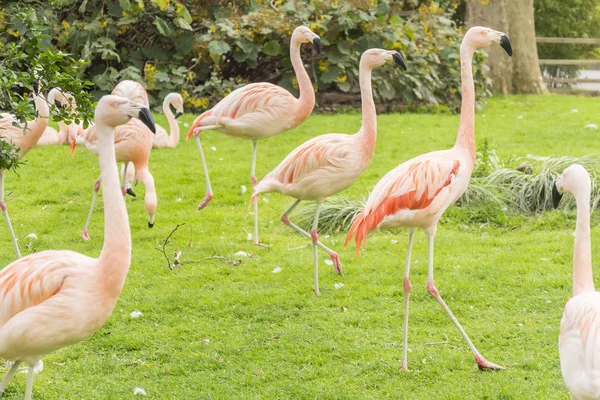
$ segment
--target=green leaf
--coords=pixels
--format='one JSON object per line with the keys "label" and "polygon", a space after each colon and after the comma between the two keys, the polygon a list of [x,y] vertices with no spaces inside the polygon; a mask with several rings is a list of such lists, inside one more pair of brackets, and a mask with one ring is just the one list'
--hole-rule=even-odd
{"label": "green leaf", "polygon": [[188,10],[184,5],[180,11],[179,10],[178,16],[182,18],[183,20],[189,24],[191,24],[193,20]]}
{"label": "green leaf", "polygon": [[122,9],[126,11],[131,11],[131,5],[130,0],[119,0],[119,4],[121,8]]}
{"label": "green leaf", "polygon": [[334,81],[337,79],[339,71],[340,71],[339,68],[338,68],[334,66],[330,66],[327,70],[325,70],[321,76],[321,80],[325,83],[329,83]]}
{"label": "green leaf", "polygon": [[164,11],[167,7],[169,4],[169,0],[152,0],[153,3],[159,7],[161,11]]}
{"label": "green leaf", "polygon": [[342,54],[349,55],[351,54],[352,50],[348,42],[343,41],[339,41],[337,45],[338,49]]}
{"label": "green leaf", "polygon": [[174,23],[181,28],[187,30],[192,31],[193,29],[191,25],[182,18],[178,18],[180,17],[174,19]]}
{"label": "green leaf", "polygon": [[263,51],[266,55],[273,56],[278,55],[280,52],[281,48],[279,42],[275,40],[272,40],[268,42],[263,46]]}
{"label": "green leaf", "polygon": [[162,36],[169,36],[171,32],[171,30],[169,26],[166,21],[161,18],[157,16],[156,16],[153,23],[157,28],[159,32]]}
{"label": "green leaf", "polygon": [[221,55],[226,53],[230,51],[231,49],[230,45],[226,42],[217,40],[218,41],[211,41],[208,46],[211,55]]}
{"label": "green leaf", "polygon": [[349,92],[351,87],[350,83],[348,82],[339,82],[335,84],[337,84],[338,88],[344,92]]}

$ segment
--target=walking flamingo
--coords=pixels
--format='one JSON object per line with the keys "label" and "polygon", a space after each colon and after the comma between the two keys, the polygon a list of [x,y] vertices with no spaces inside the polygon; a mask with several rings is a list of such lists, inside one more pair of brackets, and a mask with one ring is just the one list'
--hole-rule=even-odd
{"label": "walking flamingo", "polygon": [[127,212],[119,188],[119,181],[114,146],[114,127],[125,123],[132,117],[140,118],[150,129],[154,129],[152,117],[148,109],[119,96],[107,95],[100,100],[95,111],[98,140],[99,163],[104,184],[105,220],[104,245],[98,260],[69,250],[51,250],[32,254],[13,262],[0,271],[0,357],[15,362],[0,385],[0,397],[22,362],[29,363],[25,400],[31,400],[34,376],[34,367],[44,355],[63,347],[86,339],[103,325],[111,314],[120,294],[130,266],[132,246]]}
{"label": "walking flamingo", "polygon": [[[371,85],[371,73],[374,68],[382,66],[387,60],[392,60],[406,70],[403,59],[398,52],[379,49],[368,49],[361,57],[359,69],[363,122],[359,132],[353,135],[341,134],[327,134],[316,137],[306,142],[295,149],[272,171],[268,174],[256,185],[252,198],[255,204],[260,193],[277,192],[296,198],[295,203],[281,216],[281,221],[306,237],[312,239],[314,254],[314,293],[319,295],[318,274],[318,246],[325,250],[330,256],[338,273],[342,274],[342,267],[338,254],[321,243],[318,239],[317,230],[320,208],[324,199],[349,187],[366,169],[370,163],[375,149],[377,130],[376,112]],[[288,216],[301,200],[315,200],[317,205],[311,235],[288,220]]]}
{"label": "walking flamingo", "polygon": [[427,290],[441,306],[455,324],[471,350],[480,369],[502,369],[502,367],[485,360],[475,347],[458,321],[444,302],[434,284],[433,271],[433,258],[434,240],[438,222],[444,211],[464,193],[468,185],[475,161],[474,112],[474,85],[472,73],[472,58],[475,51],[498,41],[508,54],[513,55],[508,37],[504,33],[483,27],[473,27],[466,33],[460,48],[462,87],[462,103],[459,128],[455,146],[450,150],[431,152],[404,162],[384,176],[373,189],[362,211],[353,222],[346,239],[346,246],[354,234],[356,241],[356,252],[358,257],[361,243],[366,240],[368,232],[376,228],[409,227],[408,248],[404,279],[404,333],[402,370],[407,370],[408,309],[411,286],[409,278],[410,262],[414,231],[418,228],[423,229],[429,240],[428,284]]}
{"label": "walking flamingo", "polygon": [[[48,126],[36,144],[39,146],[44,145],[49,145],[66,144],[77,139],[81,124],[77,124],[74,122],[68,125],[62,121],[58,121],[59,131],[58,131],[52,127]],[[63,93],[59,88],[52,88],[48,94],[47,98],[48,104],[54,104],[58,107],[69,106],[73,112],[76,110],[75,101],[71,95]]]}
{"label": "walking flamingo", "polygon": [[[290,45],[290,58],[298,83],[300,98],[296,98],[286,90],[270,83],[254,83],[238,88],[223,99],[211,109],[205,112],[195,119],[187,134],[187,139],[194,134],[204,169],[207,191],[204,198],[198,205],[198,209],[202,209],[207,206],[213,196],[206,162],[199,135],[201,131],[210,130],[216,130],[230,136],[253,141],[253,152],[251,168],[251,181],[253,188],[257,183],[255,172],[258,140],[270,137],[294,128],[301,124],[312,112],[315,102],[315,94],[309,76],[304,67],[300,55],[301,44],[312,42],[319,54],[321,50],[321,39],[307,27],[299,26],[292,33]],[[258,234],[258,204],[254,201],[254,244],[259,245]]]}
{"label": "walking flamingo", "polygon": [[[14,115],[8,114],[0,115],[0,139],[12,144],[18,148],[20,158],[24,157],[36,144],[48,125],[49,119],[49,108],[45,99],[41,93],[38,93],[37,82],[34,88],[34,101],[38,115],[34,121],[28,122],[25,134],[22,128],[16,119]],[[0,168],[0,208],[2,211],[10,233],[17,258],[21,258],[21,255],[13,228],[11,224],[4,198],[4,179],[5,171]]]}
{"label": "walking flamingo", "polygon": [[[157,133],[153,138],[153,148],[158,148],[167,147],[174,148],[179,144],[180,134],[180,129],[176,119],[183,114],[183,100],[180,94],[176,93],[170,93],[164,98],[162,108],[169,125],[170,135],[164,128],[157,126]],[[171,106],[175,108],[176,114],[174,115],[171,109]]]}
{"label": "walking flamingo", "polygon": [[590,231],[590,203],[591,181],[588,173],[581,165],[575,164],[564,170],[561,176],[557,178],[553,192],[556,207],[560,201],[560,193],[568,192],[574,195],[577,207],[577,215],[573,261],[573,297],[567,302],[561,322],[560,328],[559,347],[562,375],[566,385],[575,400],[598,399],[600,394],[600,342],[596,342],[600,333],[600,327],[597,323],[600,319],[600,292],[595,291],[593,279]]}
{"label": "walking flamingo", "polygon": [[[150,154],[152,147],[153,133],[138,118],[133,118],[127,123],[115,128],[115,149],[117,161],[124,163],[122,190],[124,195],[128,193],[135,197],[135,194],[131,188],[127,188],[127,172],[129,161],[135,168],[138,180],[144,184],[146,189],[144,199],[145,209],[148,216],[148,227],[153,228],[157,206],[157,196],[153,177],[148,168]],[[119,93],[118,96],[124,97],[137,103],[147,106],[144,102],[144,97],[140,95],[140,90],[133,95],[123,96],[126,92],[122,87],[130,87],[135,88],[142,86],[132,81],[123,81],[116,86],[112,94]],[[101,178],[98,178],[95,183],[90,209],[81,236],[86,240],[90,240],[88,230],[95,204],[96,197],[100,187]],[[93,125],[84,132],[85,145],[91,152],[97,155],[97,146],[96,127]],[[74,152],[74,141],[70,147]],[[133,97],[141,102],[132,100]]]}

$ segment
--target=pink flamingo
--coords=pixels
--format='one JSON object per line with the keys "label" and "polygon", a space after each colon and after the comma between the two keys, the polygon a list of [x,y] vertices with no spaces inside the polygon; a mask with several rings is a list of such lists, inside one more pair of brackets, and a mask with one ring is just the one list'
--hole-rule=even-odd
{"label": "pink flamingo", "polygon": [[[369,49],[363,53],[360,61],[359,74],[361,94],[363,123],[359,131],[355,135],[337,134],[327,134],[316,137],[306,142],[295,149],[272,171],[263,178],[255,187],[252,198],[255,203],[260,193],[277,192],[296,198],[296,202],[282,215],[281,221],[306,237],[312,239],[314,254],[314,292],[319,295],[318,274],[318,246],[325,250],[330,256],[338,273],[343,273],[338,254],[321,243],[318,239],[317,230],[320,208],[324,199],[349,187],[369,166],[375,149],[377,130],[376,112],[371,85],[371,73],[374,68],[382,66],[387,60],[393,60],[406,71],[406,67],[400,53],[379,49]],[[317,205],[311,235],[288,220],[288,216],[301,200],[315,200]]]}
{"label": "pink flamingo", "polygon": [[474,119],[474,86],[472,72],[472,58],[475,51],[498,41],[510,56],[512,51],[508,37],[503,33],[482,27],[473,27],[466,34],[460,48],[462,84],[462,105],[459,128],[456,143],[452,149],[428,153],[404,162],[384,176],[373,189],[362,211],[355,219],[347,235],[346,245],[355,234],[357,257],[362,243],[366,239],[369,231],[378,228],[409,227],[408,249],[404,279],[404,333],[402,370],[407,370],[408,307],[411,287],[409,279],[410,262],[414,232],[417,227],[423,229],[429,240],[429,257],[427,290],[442,307],[456,326],[472,351],[480,369],[502,369],[502,367],[486,361],[473,344],[458,321],[444,302],[434,284],[433,271],[433,259],[434,239],[438,222],[443,212],[465,192],[474,167],[475,157]]}
{"label": "pink flamingo", "polygon": [[[148,168],[150,154],[152,147],[153,134],[144,123],[134,117],[128,123],[118,126],[115,130],[115,149],[117,161],[124,162],[122,191],[135,197],[135,194],[131,188],[127,188],[127,173],[129,162],[135,167],[137,178],[144,184],[146,189],[144,199],[145,209],[148,216],[148,227],[153,228],[157,206],[157,196],[153,177]],[[100,187],[101,177],[96,180],[89,212],[81,236],[86,240],[90,240],[88,230],[93,212],[98,191]],[[86,148],[97,155],[97,145],[96,128],[94,124],[84,132]],[[122,81],[112,92],[123,93],[119,88],[123,83]],[[134,102],[147,106],[141,97],[130,96],[137,99],[142,99],[142,103]],[[70,147],[74,152],[74,141]],[[131,99],[130,97],[120,96]]]}
{"label": "pink flamingo", "polygon": [[0,271],[0,295],[2,306],[0,310],[0,357],[14,362],[9,372],[0,384],[0,396],[23,361],[29,364],[25,400],[31,400],[34,376],[34,367],[44,355],[70,344],[84,340],[101,327],[111,314],[120,294],[130,266],[132,246],[127,212],[119,188],[119,181],[114,148],[114,127],[125,123],[132,117],[140,118],[151,129],[155,129],[149,109],[121,97],[109,95],[103,97],[96,106],[95,116],[98,138],[98,149],[101,174],[104,183],[105,221],[104,244],[100,256],[96,259],[68,250],[54,250],[35,253],[13,262]]}
{"label": "pink flamingo", "polygon": [[[210,110],[205,112],[195,119],[187,134],[187,139],[194,134],[203,165],[206,181],[207,191],[205,196],[199,204],[198,209],[205,208],[213,197],[207,166],[199,136],[201,131],[210,130],[216,130],[230,136],[253,141],[253,152],[251,168],[251,178],[252,186],[256,186],[255,170],[258,140],[270,137],[294,128],[301,124],[312,112],[315,102],[315,95],[309,76],[304,67],[300,55],[301,44],[312,42],[320,54],[321,47],[320,38],[307,27],[298,26],[292,34],[290,45],[290,58],[297,78],[300,95],[296,98],[286,90],[270,83],[254,83],[238,88],[223,99]],[[254,201],[254,244],[259,245],[258,234],[258,204]]]}
{"label": "pink flamingo", "polygon": [[[39,146],[44,145],[58,145],[67,144],[74,140],[76,140],[81,129],[81,124],[77,124],[74,122],[68,125],[62,121],[58,121],[59,131],[49,126],[46,129],[36,144]],[[69,106],[73,112],[76,111],[76,105],[72,95],[63,93],[60,89],[54,88],[49,91],[47,99],[49,104],[54,104],[58,107]]]}
{"label": "pink flamingo", "polygon": [[596,342],[600,333],[600,292],[595,291],[593,279],[590,231],[590,202],[591,182],[588,172],[580,165],[574,164],[563,171],[562,175],[556,179],[553,193],[556,207],[560,201],[561,193],[568,192],[574,195],[577,206],[577,217],[574,248],[573,265],[573,297],[567,302],[561,322],[560,330],[559,347],[562,375],[566,385],[575,400],[597,399],[600,393],[600,342]]}
{"label": "pink flamingo", "polygon": [[[37,143],[47,127],[49,120],[49,108],[45,99],[41,93],[37,93],[38,89],[37,84],[34,88],[34,101],[38,115],[34,121],[28,122],[25,133],[13,114],[4,114],[0,116],[0,139],[12,144],[18,148],[20,158],[24,157]],[[0,169],[0,207],[6,220],[15,250],[17,259],[21,257],[21,255],[13,228],[11,224],[4,198],[4,177],[5,171]]]}
{"label": "pink flamingo", "polygon": [[[180,94],[176,93],[170,93],[164,98],[162,108],[169,125],[170,134],[163,128],[157,125],[157,130],[156,134],[153,138],[153,148],[161,148],[165,147],[174,148],[179,144],[180,134],[180,129],[176,119],[183,114],[183,100]],[[174,115],[171,109],[171,106],[175,108],[176,114]]]}

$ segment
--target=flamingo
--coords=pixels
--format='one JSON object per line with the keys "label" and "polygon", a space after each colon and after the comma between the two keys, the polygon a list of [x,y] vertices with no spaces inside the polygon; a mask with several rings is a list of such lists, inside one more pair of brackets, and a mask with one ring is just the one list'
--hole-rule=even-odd
{"label": "flamingo", "polygon": [[[164,128],[157,126],[157,130],[156,134],[153,138],[153,148],[158,148],[167,147],[174,148],[178,146],[180,135],[180,129],[176,119],[183,114],[183,100],[180,94],[176,93],[170,93],[164,98],[162,108],[169,125],[170,135]],[[175,108],[176,114],[174,115],[171,109],[171,106]]]}
{"label": "flamingo", "polygon": [[[146,213],[148,214],[148,227],[153,228],[157,206],[157,196],[153,177],[148,168],[150,154],[152,147],[153,134],[138,118],[133,118],[128,123],[118,126],[115,130],[115,147],[117,162],[124,162],[122,191],[135,197],[133,190],[127,187],[127,172],[129,161],[135,167],[137,178],[144,184],[146,189],[144,199]],[[86,240],[90,240],[88,230],[95,204],[96,197],[100,187],[101,178],[98,178],[94,185],[93,195],[87,219],[81,235]],[[96,127],[93,125],[84,132],[85,145],[91,152],[97,155],[97,146]],[[121,96],[124,92],[123,87],[139,85],[140,84],[131,85],[130,81],[123,81],[116,86],[112,94],[119,93],[118,95],[148,107],[142,96]],[[74,151],[74,142],[71,142],[71,150]],[[142,102],[135,101],[141,98]]]}
{"label": "flamingo", "polygon": [[407,370],[408,306],[411,287],[409,278],[410,262],[414,231],[418,228],[423,229],[429,240],[429,253],[427,290],[441,306],[455,324],[471,350],[480,369],[503,369],[502,367],[487,361],[477,350],[458,321],[444,302],[434,284],[433,271],[433,258],[434,240],[438,222],[443,212],[465,192],[474,167],[475,157],[474,118],[474,86],[472,72],[472,57],[476,50],[498,41],[508,54],[513,55],[508,37],[504,33],[483,27],[473,27],[466,33],[460,48],[462,87],[462,103],[459,130],[453,149],[428,153],[404,162],[384,176],[373,189],[363,209],[353,222],[346,239],[346,246],[354,234],[356,241],[356,254],[358,258],[361,243],[366,240],[369,231],[378,228],[409,227],[408,249],[404,279],[404,333],[402,370]]}
{"label": "flamingo", "polygon": [[[308,28],[304,26],[298,26],[292,33],[290,45],[290,56],[292,64],[298,83],[300,95],[296,98],[286,90],[270,83],[254,83],[238,88],[223,99],[211,109],[205,112],[195,119],[187,134],[187,140],[193,134],[196,140],[205,173],[207,191],[204,198],[198,205],[198,209],[202,209],[207,206],[213,196],[207,166],[199,136],[200,132],[207,130],[216,130],[230,136],[253,141],[253,148],[251,170],[251,181],[253,188],[256,184],[255,170],[258,140],[270,137],[294,128],[301,124],[312,112],[315,102],[315,94],[309,76],[304,67],[300,55],[301,44],[312,42],[319,54],[321,50],[321,42],[319,37]],[[254,245],[260,245],[258,238],[258,203],[254,201]]]}
{"label": "flamingo", "polygon": [[574,164],[563,171],[562,175],[557,178],[553,191],[555,207],[560,203],[561,193],[568,192],[574,195],[577,207],[577,215],[573,262],[573,296],[566,304],[560,327],[559,350],[563,379],[574,400],[600,399],[600,367],[597,363],[600,359],[600,342],[596,342],[600,333],[600,327],[597,323],[600,319],[600,292],[595,291],[593,279],[590,231],[590,203],[591,181],[588,173],[582,165]]}
{"label": "flamingo", "polygon": [[108,95],[101,98],[95,110],[96,131],[98,136],[99,163],[104,184],[105,220],[104,244],[100,256],[96,259],[69,250],[50,250],[32,254],[13,262],[0,271],[0,357],[14,362],[7,375],[0,384],[0,396],[23,361],[29,364],[25,400],[31,399],[34,375],[34,367],[44,355],[63,347],[86,339],[103,325],[111,314],[120,294],[130,266],[132,245],[126,207],[120,193],[114,146],[114,127],[125,123],[132,117],[138,118],[153,131],[154,125],[150,111],[142,105],[118,96]]}
{"label": "flamingo", "polygon": [[[58,121],[59,131],[49,126],[46,129],[40,138],[37,143],[38,146],[45,145],[65,144],[77,139],[81,124],[72,123],[67,125],[62,121]],[[47,98],[48,104],[55,104],[57,107],[70,106],[72,111],[76,111],[76,105],[72,95],[63,93],[59,88],[52,88],[48,94]]]}
{"label": "flamingo", "polygon": [[[281,218],[282,222],[306,237],[312,239],[314,255],[314,293],[319,296],[318,271],[318,246],[325,250],[331,258],[337,272],[341,275],[342,267],[338,254],[319,241],[317,230],[320,208],[324,199],[349,187],[369,166],[375,149],[377,130],[376,112],[371,85],[371,74],[373,69],[382,66],[387,60],[392,60],[406,70],[403,59],[398,52],[379,49],[368,49],[361,57],[359,69],[363,122],[359,132],[353,135],[341,134],[327,134],[316,137],[306,142],[295,149],[272,171],[265,176],[255,187],[252,199],[255,204],[260,193],[277,192],[293,197],[297,199]],[[288,216],[301,200],[315,200],[317,205],[311,235],[288,220]]]}
{"label": "flamingo", "polygon": [[[14,115],[8,114],[0,115],[0,139],[4,140],[18,148],[20,158],[24,157],[36,144],[44,132],[49,122],[49,107],[43,95],[38,90],[37,82],[33,87],[34,97],[34,101],[38,115],[36,119],[27,123],[26,132],[22,128]],[[4,198],[4,177],[5,171],[0,168],[0,208],[2,211],[10,233],[17,258],[21,258],[21,255],[13,228],[11,224]]]}

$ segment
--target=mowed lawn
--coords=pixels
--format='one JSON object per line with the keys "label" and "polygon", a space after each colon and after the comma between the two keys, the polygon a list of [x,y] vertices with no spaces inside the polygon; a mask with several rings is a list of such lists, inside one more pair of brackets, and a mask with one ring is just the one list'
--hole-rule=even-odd
{"label": "mowed lawn", "polygon": [[[312,292],[312,250],[308,241],[279,222],[280,216],[294,200],[273,193],[260,197],[260,241],[273,245],[271,249],[255,247],[246,235],[252,231],[252,215],[249,207],[251,144],[209,131],[202,135],[215,195],[207,209],[195,209],[205,190],[204,176],[195,142],[182,140],[179,148],[153,150],[150,167],[155,179],[159,201],[155,228],[148,229],[143,204],[143,184],[136,186],[137,198],[127,198],[133,242],[133,257],[130,272],[116,309],[104,327],[86,341],[48,355],[33,388],[35,399],[132,399],[135,387],[144,389],[148,398],[175,399],[285,398],[338,399],[569,399],[562,381],[557,346],[561,314],[571,292],[574,213],[558,211],[523,219],[522,225],[506,227],[460,223],[463,210],[453,209],[438,228],[435,252],[435,278],[439,291],[486,359],[507,367],[505,371],[480,372],[456,328],[426,291],[427,251],[424,233],[417,233],[413,253],[409,348],[409,373],[400,371],[402,353],[403,293],[402,283],[408,232],[372,232],[367,250],[356,260],[353,247],[343,249],[344,232],[323,239],[324,243],[340,252],[345,274],[338,277],[321,252],[321,297]],[[17,174],[6,174],[6,199],[23,254],[50,249],[69,249],[97,257],[102,246],[103,219],[101,197],[92,221],[89,243],[80,236],[99,169],[96,157],[81,146],[72,158],[65,147],[34,148]],[[600,124],[599,98],[548,96],[494,98],[476,115],[476,141],[489,138],[501,159],[529,155],[579,156],[600,151],[600,131],[583,128],[590,123]],[[456,115],[391,114],[378,116],[378,142],[371,168],[344,194],[351,198],[362,197],[395,165],[424,152],[452,147],[460,118]],[[353,133],[360,127],[360,113],[313,116],[297,129],[259,143],[257,169],[259,179],[278,164],[294,147],[314,136],[330,132]],[[184,224],[173,236],[166,252],[182,251],[182,267],[170,271],[162,253],[156,250],[177,224]],[[0,221],[0,263],[6,266],[15,256],[5,223]],[[6,391],[7,399],[20,399],[24,395],[26,375],[20,373]],[[594,257],[599,259],[600,229],[592,227]],[[187,114],[180,118],[183,136],[195,116]],[[214,255],[242,261],[238,266],[217,258],[193,262]],[[156,115],[156,122],[167,127],[163,115]],[[131,318],[131,311],[141,311],[140,318]],[[235,256],[241,250],[252,257]],[[37,240],[25,238],[35,232]]]}

